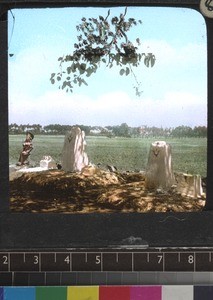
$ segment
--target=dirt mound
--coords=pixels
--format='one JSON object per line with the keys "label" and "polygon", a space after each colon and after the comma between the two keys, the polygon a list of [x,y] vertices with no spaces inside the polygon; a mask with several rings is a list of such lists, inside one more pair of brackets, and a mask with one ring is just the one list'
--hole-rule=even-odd
{"label": "dirt mound", "polygon": [[183,211],[200,211],[205,203],[204,199],[195,199],[184,197],[172,190],[168,192],[159,191],[147,191],[144,186],[145,178],[143,173],[128,173],[110,172],[95,168],[90,167],[82,170],[82,173],[70,173],[59,170],[50,170],[39,172],[22,173],[18,176],[12,175],[10,183],[10,194],[11,210],[14,212],[38,212],[42,213],[46,212],[75,213],[83,213],[98,212],[102,213],[111,212],[165,212],[172,211],[176,212]]}

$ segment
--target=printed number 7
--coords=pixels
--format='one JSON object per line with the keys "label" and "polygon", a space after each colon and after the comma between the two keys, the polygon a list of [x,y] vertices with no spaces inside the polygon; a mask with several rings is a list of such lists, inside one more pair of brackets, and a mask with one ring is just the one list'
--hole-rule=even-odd
{"label": "printed number 7", "polygon": [[160,264],[163,258],[163,255],[158,255],[158,264]]}

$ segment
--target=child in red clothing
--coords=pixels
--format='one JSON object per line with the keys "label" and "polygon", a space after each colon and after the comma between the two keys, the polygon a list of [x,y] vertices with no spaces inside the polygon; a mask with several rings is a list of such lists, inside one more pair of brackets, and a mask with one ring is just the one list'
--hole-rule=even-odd
{"label": "child in red clothing", "polygon": [[24,143],[23,144],[23,149],[21,153],[20,152],[19,162],[17,164],[18,166],[25,165],[29,164],[29,161],[27,160],[30,154],[30,153],[33,149],[32,141],[34,137],[34,136],[31,132],[27,132],[26,134],[26,138]]}

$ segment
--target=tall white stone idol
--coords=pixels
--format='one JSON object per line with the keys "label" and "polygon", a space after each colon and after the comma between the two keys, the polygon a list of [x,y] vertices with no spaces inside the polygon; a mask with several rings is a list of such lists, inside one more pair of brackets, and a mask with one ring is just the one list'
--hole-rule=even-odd
{"label": "tall white stone idol", "polygon": [[150,148],[147,166],[146,175],[146,181],[145,181],[147,190],[148,189],[156,189],[160,188],[164,190],[170,189],[173,184],[175,183],[175,179],[172,166],[171,147],[171,146],[164,141],[157,141],[153,143],[152,143]]}
{"label": "tall white stone idol", "polygon": [[85,151],[85,147],[86,143],[85,138],[85,133],[78,127],[72,127],[70,131],[66,134],[62,153],[62,168],[64,171],[71,172],[79,172],[81,171],[83,167],[87,166],[89,163],[88,157]]}

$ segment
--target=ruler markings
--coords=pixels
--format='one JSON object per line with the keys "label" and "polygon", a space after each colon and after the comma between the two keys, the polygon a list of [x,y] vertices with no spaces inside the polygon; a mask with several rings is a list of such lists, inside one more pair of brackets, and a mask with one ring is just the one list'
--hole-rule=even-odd
{"label": "ruler markings", "polygon": [[70,266],[70,273],[72,270],[72,253],[69,253],[70,261],[69,268]]}
{"label": "ruler markings", "polygon": [[101,253],[101,272],[103,272],[103,253]]}
{"label": "ruler markings", "polygon": [[8,271],[9,273],[10,271],[10,253],[7,253],[7,255],[4,255],[7,257]]}
{"label": "ruler markings", "polygon": [[132,263],[132,273],[134,270],[134,253],[132,251],[131,255]]}
{"label": "ruler markings", "polygon": [[[170,251],[152,252],[145,251],[129,252],[120,251],[114,252],[98,251],[84,252],[86,263],[89,263],[89,267],[94,268],[93,272],[99,271],[104,272],[110,271],[110,264],[106,271],[104,270],[103,265],[107,258],[103,254],[115,254],[115,260],[118,265],[114,271],[130,271],[135,272],[135,254],[144,254],[146,258],[147,264],[155,268],[155,266],[159,266],[157,270],[165,272],[166,271],[190,271],[195,272],[200,270],[200,266],[202,263],[202,256],[205,261],[205,267],[208,262],[212,264],[212,252],[206,251]],[[53,262],[53,256],[56,266],[56,270],[53,264],[52,270],[53,272],[60,271],[60,266],[64,272],[81,271],[83,270],[73,270],[73,254],[83,254],[83,252],[33,252],[28,252],[2,252],[2,266],[4,263],[3,258],[7,259],[7,270],[2,269],[3,272],[12,272],[14,277],[14,272],[38,272],[47,271],[44,266],[42,270],[42,254],[48,255],[52,255],[52,259],[49,260]],[[177,255],[176,264],[180,265],[177,269],[173,268],[172,255],[169,262],[167,262],[169,254]],[[38,269],[34,269],[30,270],[31,265],[35,264],[38,263]],[[125,259],[129,265],[128,269],[122,269],[125,268]],[[21,261],[18,263],[18,257],[22,256]],[[99,269],[94,267],[99,265]],[[213,265],[208,267],[213,269]],[[66,270],[66,264],[69,265]],[[23,264],[23,269],[21,265],[21,264]],[[149,272],[149,266],[147,270]],[[90,271],[89,269],[84,271]],[[19,270],[16,266],[21,269]]]}
{"label": "ruler markings", "polygon": [[163,271],[165,271],[165,253],[161,253],[163,254]]}
{"label": "ruler markings", "polygon": [[39,270],[41,273],[41,254],[40,252],[38,256],[39,258],[38,257],[39,262]]}
{"label": "ruler markings", "polygon": [[193,253],[194,257],[194,273],[196,270],[196,256],[195,252]]}

